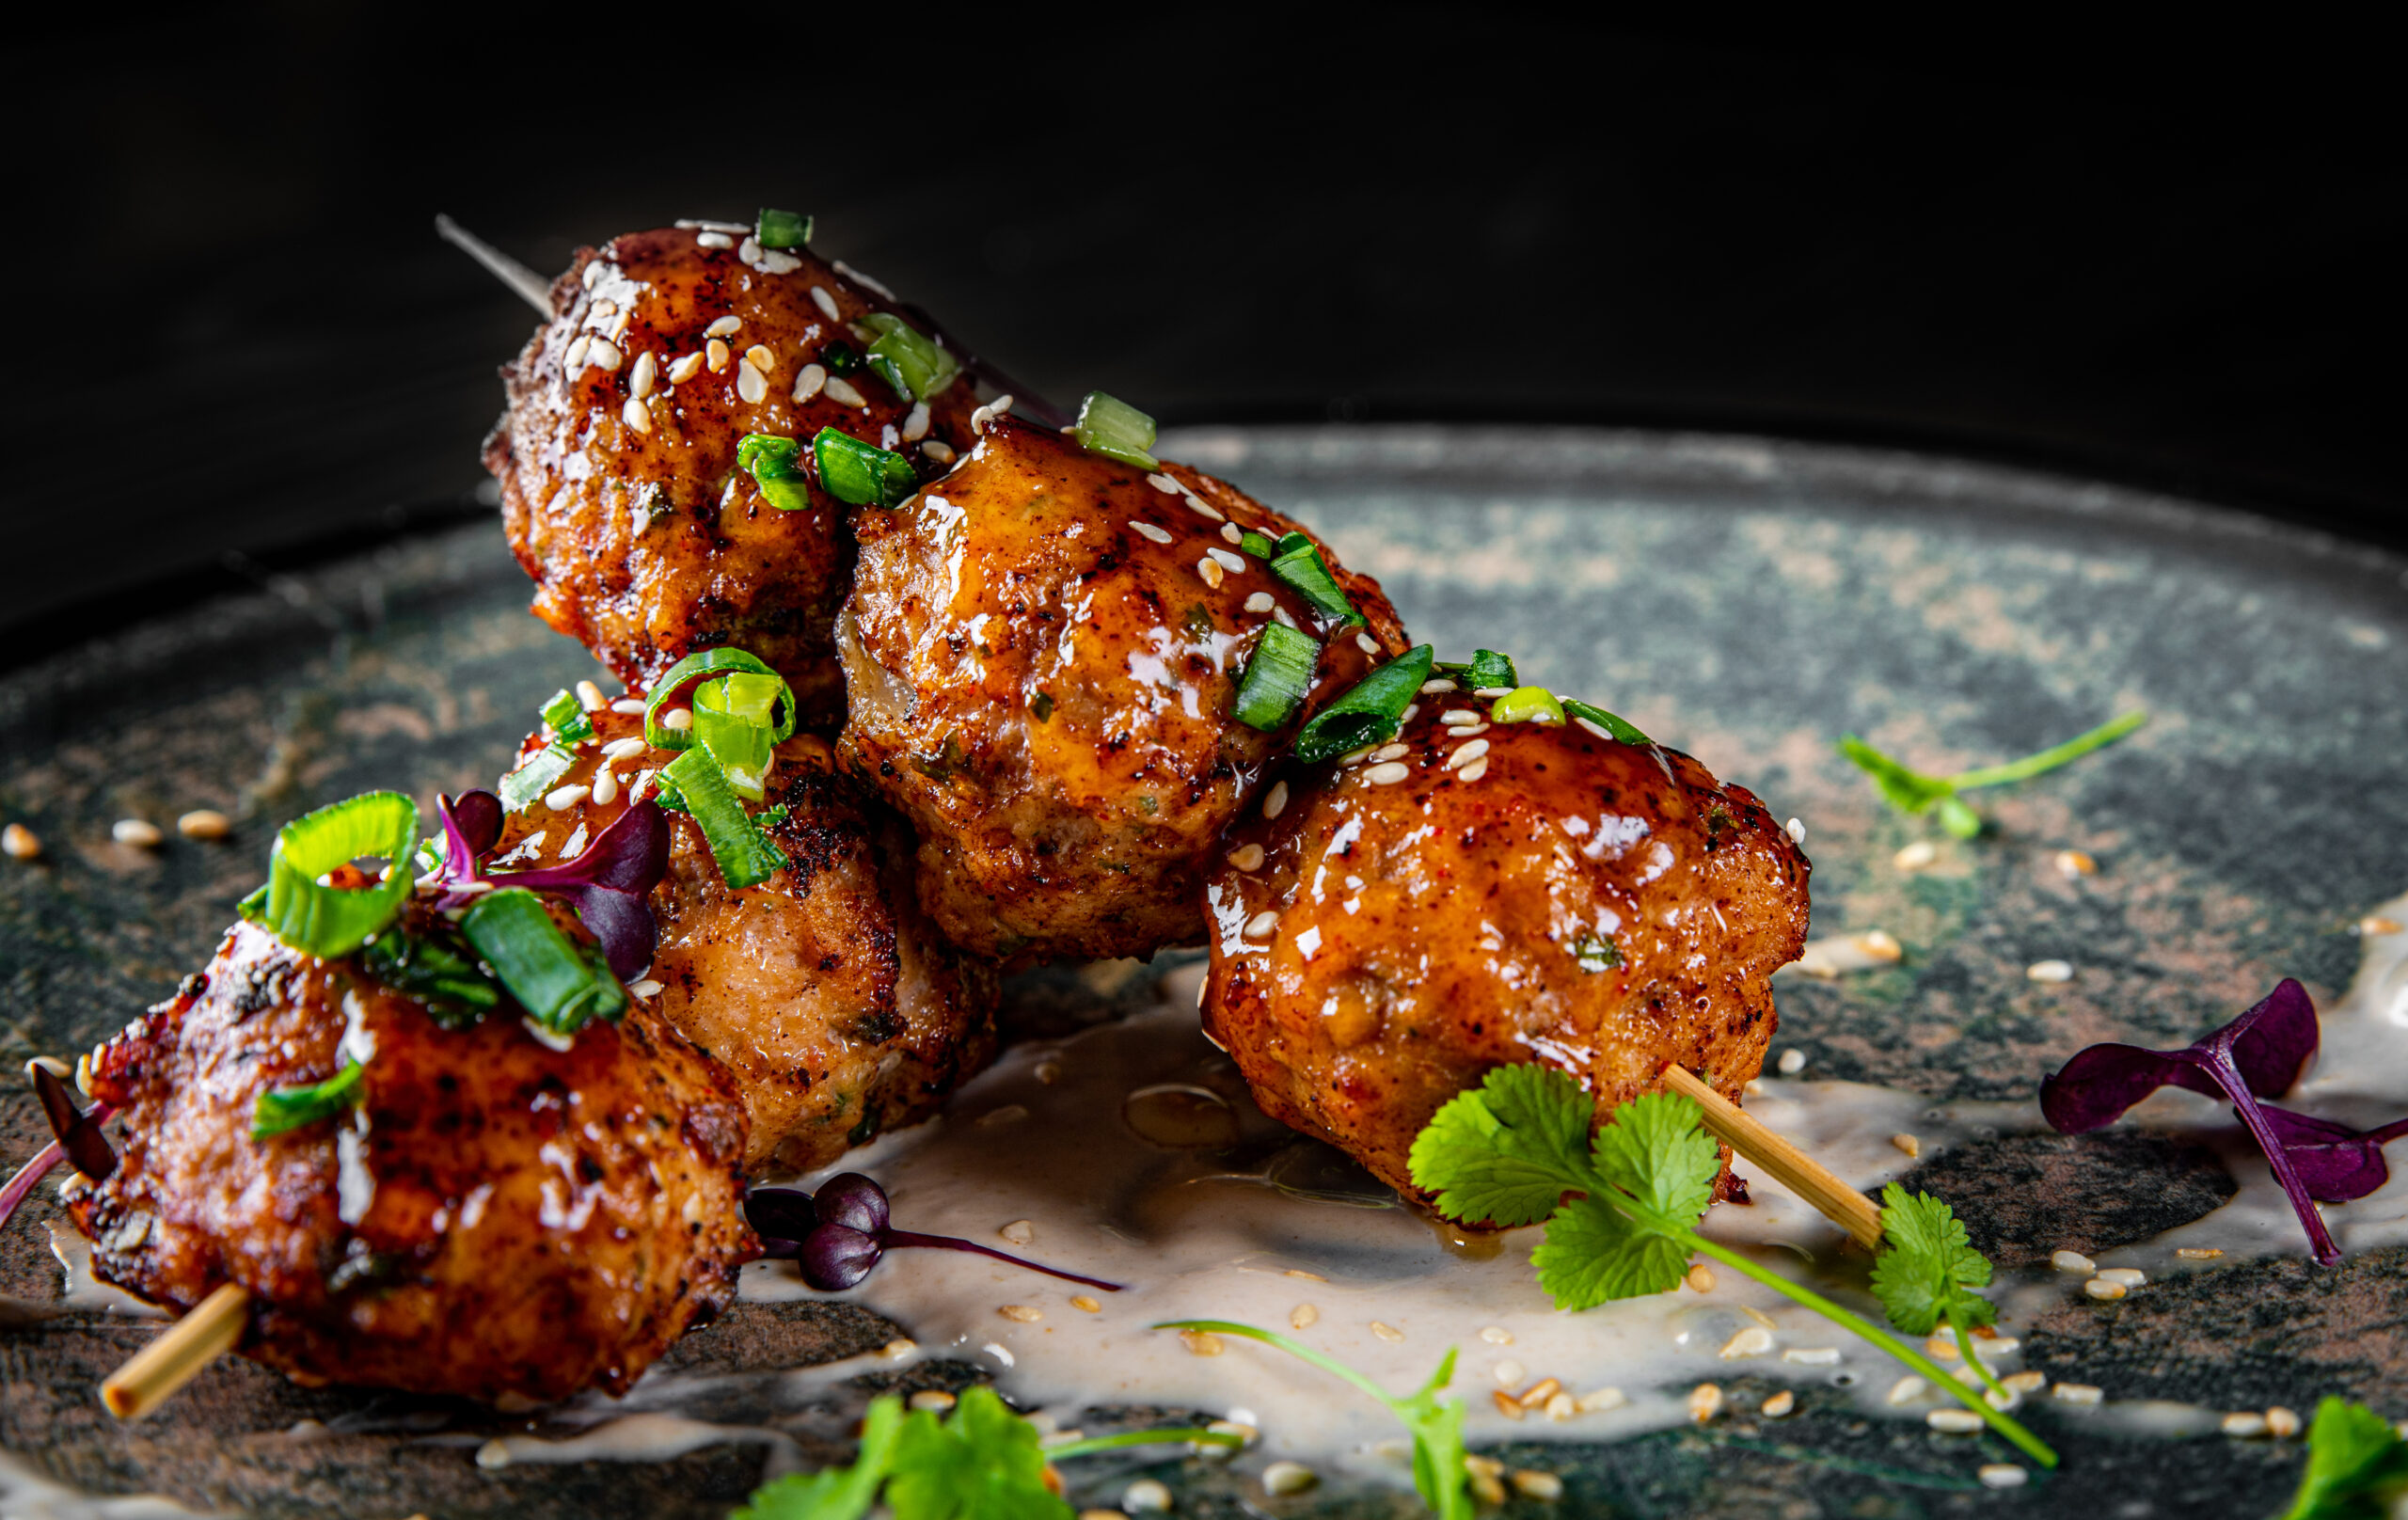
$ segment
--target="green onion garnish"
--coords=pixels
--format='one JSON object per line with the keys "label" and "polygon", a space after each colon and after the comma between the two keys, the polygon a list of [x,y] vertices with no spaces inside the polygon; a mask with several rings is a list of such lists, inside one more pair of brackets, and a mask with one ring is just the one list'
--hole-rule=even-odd
{"label": "green onion garnish", "polygon": [[1465,685],[1473,691],[1491,689],[1518,688],[1521,684],[1511,657],[1491,650],[1479,649],[1470,662],[1439,662],[1437,669],[1450,674],[1461,676]]}
{"label": "green onion garnish", "polygon": [[1434,647],[1423,643],[1376,670],[1306,724],[1296,739],[1295,753],[1299,761],[1310,765],[1368,745],[1385,742],[1397,734],[1403,711],[1415,699],[1433,666]]}
{"label": "green onion garnish", "polygon": [[752,434],[740,439],[737,458],[737,467],[751,473],[763,499],[775,509],[792,512],[810,507],[809,477],[801,466],[800,441],[772,435]]}
{"label": "green onion garnish", "polygon": [[1157,436],[1154,419],[1102,391],[1091,391],[1085,396],[1070,435],[1088,451],[1150,470],[1158,467],[1158,463],[1149,451]]}
{"label": "green onion garnish", "polygon": [[1311,685],[1322,646],[1312,638],[1278,623],[1264,624],[1259,639],[1243,673],[1231,714],[1236,720],[1266,733],[1284,728],[1294,717]]}
{"label": "green onion garnish", "polygon": [[804,245],[811,240],[815,221],[811,215],[769,208],[762,208],[756,216],[755,240],[763,248],[782,248]]}
{"label": "green onion garnish", "polygon": [[701,719],[697,715],[695,730],[669,729],[660,720],[662,712],[690,687],[712,678],[734,674],[764,676],[776,683],[776,696],[783,698],[783,715],[770,730],[770,743],[781,742],[793,735],[797,720],[796,702],[783,678],[756,657],[741,649],[722,646],[686,657],[665,673],[648,695],[644,716],[644,737],[651,747],[674,751],[689,750],[697,739]]}
{"label": "green onion garnish", "polygon": [[593,737],[594,730],[580,703],[566,689],[561,689],[542,706],[541,713],[542,720],[561,741],[573,743]]}
{"label": "green onion garnish", "polygon": [[830,340],[820,349],[820,361],[831,374],[841,375],[849,374],[861,365],[860,353],[850,344],[839,339]]}
{"label": "green onion garnish", "polygon": [[863,361],[907,401],[919,401],[944,388],[961,371],[958,360],[891,312],[872,312],[863,317],[863,324],[880,334],[868,347]]}
{"label": "green onion garnish", "polygon": [[[314,811],[282,828],[272,849],[266,895],[256,921],[293,949],[327,959],[350,954],[395,917],[415,885],[412,868],[418,835],[418,809],[408,797],[394,792],[372,792]],[[374,887],[345,890],[322,883],[323,877],[367,857],[389,862],[384,880]]]}
{"label": "green onion garnish", "polygon": [[661,775],[674,787],[684,809],[700,828],[728,887],[740,890],[762,882],[790,863],[745,812],[727,776],[706,750],[689,750],[665,768]]}
{"label": "green onion garnish", "polygon": [[1255,530],[1247,530],[1242,531],[1239,546],[1244,553],[1267,561],[1275,557],[1280,551],[1279,545],[1265,535]]}
{"label": "green onion garnish", "polygon": [[335,1076],[313,1085],[262,1091],[256,1097],[251,1138],[261,1139],[281,1134],[341,1113],[359,1100],[364,1066],[356,1059],[348,1061]]}
{"label": "green onion garnish", "polygon": [[763,780],[775,744],[774,713],[781,697],[791,698],[785,681],[774,675],[739,673],[706,682],[694,690],[692,706],[693,733],[719,764],[733,789],[749,801],[764,800]]}
{"label": "green onion garnish", "polygon": [[626,997],[597,952],[588,953],[563,933],[535,893],[520,888],[502,888],[483,895],[467,910],[460,923],[462,933],[533,1021],[555,1034],[571,1034],[594,1016],[615,1021],[625,1011]]}
{"label": "green onion garnish", "polygon": [[1565,710],[1553,693],[1540,686],[1522,686],[1496,701],[1491,707],[1491,720],[1497,723],[1534,721],[1562,723],[1565,720]]}
{"label": "green onion garnish", "polygon": [[917,478],[907,458],[856,439],[832,428],[823,428],[813,441],[821,485],[832,495],[848,504],[886,508],[897,507],[917,490]]}
{"label": "green onion garnish", "polygon": [[1340,590],[1312,540],[1299,531],[1286,534],[1276,546],[1277,553],[1270,559],[1269,569],[1274,576],[1298,593],[1323,619],[1334,624],[1359,624],[1365,621]]}
{"label": "green onion garnish", "polygon": [[1574,941],[1570,948],[1579,971],[1589,974],[1596,974],[1618,967],[1623,963],[1617,942],[1610,937],[1592,932],[1580,936]]}
{"label": "green onion garnish", "polygon": [[391,929],[379,934],[366,948],[361,958],[364,968],[387,986],[421,1003],[442,1026],[453,1027],[469,1022],[498,1005],[500,990],[473,958],[447,938],[427,937]]}
{"label": "green onion garnish", "polygon": [[1640,745],[1653,742],[1641,732],[1623,718],[1586,703],[1565,698],[1561,704],[1563,711],[1573,718],[1583,719],[1602,729],[1614,740],[1627,744]]}
{"label": "green onion garnish", "polygon": [[506,811],[513,813],[521,811],[554,788],[577,761],[574,752],[562,744],[553,743],[537,752],[499,782],[498,792]]}

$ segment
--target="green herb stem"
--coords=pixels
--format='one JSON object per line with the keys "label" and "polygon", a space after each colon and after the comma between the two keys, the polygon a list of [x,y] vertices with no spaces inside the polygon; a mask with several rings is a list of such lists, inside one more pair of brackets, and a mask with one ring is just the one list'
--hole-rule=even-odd
{"label": "green herb stem", "polygon": [[1105,1436],[1085,1438],[1044,1449],[1048,1461],[1057,1462],[1104,1451],[1157,1444],[1206,1444],[1232,1447],[1242,1445],[1244,1437],[1234,1433],[1192,1428],[1133,1432]]}
{"label": "green herb stem", "polygon": [[2062,766],[2131,734],[2149,720],[2147,711],[2136,710],[2122,715],[2082,735],[2049,749],[2013,762],[1970,770],[1946,778],[1947,784],[1959,791],[2025,780]]}
{"label": "green herb stem", "polygon": [[1948,1322],[1955,1335],[1956,1342],[1964,1360],[1984,1385],[1997,1395],[2002,1402],[2013,1402],[2013,1396],[1976,1354],[1972,1338],[1961,1313],[1952,1311],[1948,1317]]}

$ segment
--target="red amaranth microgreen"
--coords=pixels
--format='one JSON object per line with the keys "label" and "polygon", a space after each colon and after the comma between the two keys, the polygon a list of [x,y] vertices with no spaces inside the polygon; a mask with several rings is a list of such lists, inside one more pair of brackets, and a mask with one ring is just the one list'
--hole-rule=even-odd
{"label": "red amaranth microgreen", "polygon": [[613,974],[625,979],[636,975],[649,964],[657,944],[657,926],[647,896],[665,873],[671,843],[664,812],[650,800],[632,804],[600,832],[576,859],[553,866],[486,876],[481,863],[499,842],[503,814],[499,800],[487,791],[471,791],[456,799],[439,796],[436,807],[445,830],[446,850],[438,882],[439,908],[465,908],[479,895],[498,887],[522,888],[566,899],[602,947]]}
{"label": "red amaranth microgreen", "polygon": [[868,1275],[888,1249],[935,1248],[979,1254],[1048,1275],[1110,1291],[1121,1291],[1120,1285],[1052,1268],[963,1239],[902,1230],[892,1227],[888,1196],[875,1180],[860,1173],[845,1173],[827,1180],[816,1194],[790,1185],[764,1184],[749,1189],[744,1205],[748,1221],[762,1239],[764,1259],[797,1260],[809,1286],[826,1292],[850,1288]]}

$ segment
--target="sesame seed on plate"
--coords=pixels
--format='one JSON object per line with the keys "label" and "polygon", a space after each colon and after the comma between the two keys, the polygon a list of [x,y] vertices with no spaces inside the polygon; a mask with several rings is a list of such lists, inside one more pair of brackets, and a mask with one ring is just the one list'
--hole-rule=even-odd
{"label": "sesame seed on plate", "polygon": [[823,286],[814,285],[810,293],[813,300],[826,317],[832,321],[839,318],[839,310],[836,303],[830,292]]}
{"label": "sesame seed on plate", "polygon": [[[1802,846],[1806,836],[1806,828],[1799,818],[1792,817],[1784,824],[1784,831],[1795,845]],[[1582,719],[1582,723],[1588,723],[1588,720]],[[1592,729],[1597,725],[1589,724]]]}
{"label": "sesame seed on plate", "polygon": [[1509,1392],[1502,1388],[1492,1391],[1492,1400],[1498,1413],[1510,1419],[1518,1421],[1526,1418],[1526,1411],[1519,1401]]}
{"label": "sesame seed on plate", "polygon": [[904,441],[917,442],[927,435],[931,422],[929,409],[925,402],[918,402],[912,406],[901,427],[900,435]]}
{"label": "sesame seed on plate", "polygon": [[1226,1351],[1225,1342],[1216,1335],[1210,1332],[1192,1330],[1180,1331],[1180,1338],[1192,1354],[1199,1356],[1218,1356]]}
{"label": "sesame seed on plate", "polygon": [[1210,588],[1217,590],[1222,586],[1226,578],[1226,572],[1216,561],[1208,556],[1197,562],[1196,568],[1197,575]]}
{"label": "sesame seed on plate", "polygon": [[741,328],[741,320],[730,313],[714,320],[705,329],[705,337],[723,339],[735,336]]}
{"label": "sesame seed on plate", "polygon": [[143,848],[154,847],[163,842],[165,833],[154,825],[140,818],[124,818],[112,825],[112,836],[118,843]]}
{"label": "sesame seed on plate", "polygon": [[907,1402],[911,1409],[937,1412],[943,1412],[953,1408],[958,1401],[954,1394],[941,1389],[923,1389],[911,1394]]}
{"label": "sesame seed on plate", "polygon": [[2051,1387],[2052,1397],[2065,1402],[2085,1405],[2094,1405],[2102,1401],[2103,1396],[2102,1390],[2096,1386],[2061,1382]]}
{"label": "sesame seed on plate", "polygon": [[1174,542],[1174,534],[1151,523],[1139,519],[1130,519],[1127,526],[1142,536],[1157,544],[1166,545]]}
{"label": "sesame seed on plate", "polygon": [[2088,853],[2079,850],[2068,849],[2058,851],[2052,858],[2052,863],[2061,875],[2069,880],[2095,874],[2097,867],[2096,860]]}
{"label": "sesame seed on plate", "polygon": [[1370,1328],[1373,1334],[1383,1340],[1394,1343],[1402,1343],[1406,1338],[1404,1332],[1382,1322],[1375,1320],[1370,1322]]}
{"label": "sesame seed on plate", "polygon": [[2176,1250],[2176,1255],[2178,1259],[2210,1259],[2222,1257],[2224,1253],[2223,1248],[2208,1247],[2180,1247]]}
{"label": "sesame seed on plate", "polygon": [[203,809],[187,812],[177,819],[178,831],[186,838],[198,840],[214,840],[226,838],[231,829],[231,822],[227,815],[214,810]]}
{"label": "sesame seed on plate", "polygon": [[794,401],[806,402],[820,393],[830,376],[824,367],[816,363],[804,365],[798,374],[792,394]]}
{"label": "sesame seed on plate", "polygon": [[2147,1280],[2146,1273],[2139,1269],[2127,1267],[2110,1267],[2098,1270],[2096,1276],[2127,1288],[2145,1286]]}
{"label": "sesame seed on plate", "polygon": [[657,365],[656,355],[648,350],[638,356],[630,371],[628,385],[630,397],[641,401],[649,396],[655,383]]}
{"label": "sesame seed on plate", "polygon": [[1225,522],[1220,531],[1224,540],[1232,545],[1242,544],[1244,540],[1244,533],[1235,523]]}
{"label": "sesame seed on plate", "polygon": [[1372,752],[1370,757],[1374,762],[1382,762],[1399,759],[1410,752],[1410,746],[1402,743],[1391,743]]}
{"label": "sesame seed on plate", "polygon": [[2036,1393],[2046,1385],[2048,1381],[2046,1374],[2036,1370],[2024,1370],[2006,1375],[2001,1379],[2002,1385],[2019,1393]]}
{"label": "sesame seed on plate", "polygon": [[1840,1350],[1833,1347],[1816,1348],[1794,1348],[1783,1351],[1782,1361],[1800,1366],[1827,1366],[1839,1364],[1841,1357]]}
{"label": "sesame seed on plate", "polygon": [[1984,1424],[1982,1417],[1972,1411],[1960,1408],[1944,1408],[1929,1411],[1925,1417],[1927,1427],[1944,1433],[1960,1434],[1972,1434],[1981,1430]]}
{"label": "sesame seed on plate", "polygon": [[715,373],[724,371],[730,362],[732,351],[723,340],[714,338],[706,342],[705,352],[707,368]]}
{"label": "sesame seed on plate", "polygon": [[1604,1412],[1618,1408],[1627,1402],[1626,1397],[1619,1387],[1608,1386],[1592,1390],[1578,1397],[1577,1405],[1579,1412],[1584,1414]]}
{"label": "sesame seed on plate", "polygon": [[1760,1407],[1760,1413],[1766,1418],[1782,1418],[1793,1412],[1796,1404],[1795,1391],[1783,1388],[1766,1399]]}
{"label": "sesame seed on plate", "polygon": [[1013,1304],[999,1306],[998,1313],[1004,1318],[1024,1323],[1040,1322],[1043,1317],[1041,1309],[1033,1306]]}
{"label": "sesame seed on plate", "polygon": [[2060,984],[2071,981],[2076,972],[2070,962],[2061,959],[2047,959],[2031,964],[2026,971],[2027,979],[2036,983],[2049,984]]}
{"label": "sesame seed on plate", "polygon": [[631,397],[623,404],[622,415],[625,424],[641,434],[648,434],[651,430],[651,419],[648,409],[643,402]]}
{"label": "sesame seed on plate", "polygon": [[2101,1277],[2093,1277],[2084,1283],[2083,1290],[2088,1296],[2104,1301],[2120,1299],[2126,1296],[2128,1290],[2125,1285]]}
{"label": "sesame seed on plate", "polygon": [[737,386],[740,399],[748,404],[758,404],[765,400],[768,393],[767,382],[760,370],[748,357],[738,361],[737,367]]}
{"label": "sesame seed on plate", "polygon": [[2013,1463],[1985,1464],[1977,1469],[1977,1479],[1987,1488],[2000,1490],[2023,1486],[2028,1480],[2028,1471]]}
{"label": "sesame seed on plate", "polygon": [[1684,1278],[1686,1284],[1691,1290],[1702,1293],[1711,1292],[1717,1285],[1718,1280],[1711,1267],[1702,1261],[1691,1266]]}
{"label": "sesame seed on plate", "polygon": [[1290,794],[1288,783],[1284,780],[1274,784],[1262,802],[1262,815],[1267,819],[1275,819],[1280,815],[1288,804]]}
{"label": "sesame seed on plate", "polygon": [[1477,700],[1493,701],[1510,695],[1513,689],[1501,687],[1475,689],[1472,694]]}
{"label": "sesame seed on plate", "polygon": [[1099,1300],[1087,1294],[1076,1294],[1069,1297],[1069,1302],[1072,1307],[1087,1313],[1100,1313],[1101,1306]]}
{"label": "sesame seed on plate", "polygon": [[1938,848],[1930,840],[1917,840],[1895,852],[1893,859],[1893,867],[1901,871],[1909,872],[1916,871],[1934,863],[1938,855]]}
{"label": "sesame seed on plate", "polygon": [[1896,1379],[1886,1395],[1886,1401],[1893,1406],[1903,1406],[1923,1396],[1927,1390],[1929,1385],[1925,1379],[1918,1375],[1909,1374]]}
{"label": "sesame seed on plate", "polygon": [[1036,1232],[1033,1222],[1025,1219],[1020,1219],[1008,1223],[999,1227],[997,1233],[999,1238],[1016,1245],[1028,1245],[1034,1241]]}
{"label": "sesame seed on plate", "polygon": [[2052,1253],[2051,1260],[2056,1271],[2089,1275],[2097,1270],[2095,1261],[2086,1256],[2069,1249],[2060,1249]]}
{"label": "sesame seed on plate", "polygon": [[1908,1132],[1899,1132],[1891,1136],[1891,1144],[1897,1149],[1911,1159],[1920,1158],[1921,1143],[1918,1136]]}
{"label": "sesame seed on plate", "polygon": [[1500,1360],[1494,1365],[1493,1371],[1496,1381],[1508,1388],[1521,1384],[1528,1374],[1525,1365],[1516,1359],[1508,1358]]}
{"label": "sesame seed on plate", "polygon": [[1318,1475],[1309,1467],[1290,1459],[1272,1463],[1263,1471],[1260,1480],[1265,1495],[1283,1496],[1307,1492],[1319,1483]]}
{"label": "sesame seed on plate", "polygon": [[645,704],[640,699],[629,697],[614,700],[610,705],[612,711],[626,715],[640,715],[644,711]]}
{"label": "sesame seed on plate", "polygon": [[583,784],[571,784],[558,788],[547,794],[544,801],[551,811],[563,811],[584,800],[590,794],[591,787]]}
{"label": "sesame seed on plate", "polygon": [[1802,1071],[1808,1060],[1802,1050],[1791,1049],[1783,1052],[1776,1062],[1778,1071],[1783,1076],[1793,1076]]}
{"label": "sesame seed on plate", "polygon": [[1395,784],[1408,779],[1412,768],[1402,762],[1392,761],[1370,766],[1363,774],[1370,784],[1380,785]]}
{"label": "sesame seed on plate", "polygon": [[1709,1422],[1721,1411],[1724,1401],[1723,1390],[1717,1385],[1704,1382],[1691,1391],[1687,1401],[1687,1412],[1694,1421],[1701,1424]]}
{"label": "sesame seed on plate", "polygon": [[1489,762],[1485,756],[1463,768],[1457,774],[1459,780],[1466,784],[1478,783],[1487,772]]}
{"label": "sesame seed on plate", "polygon": [[1719,1354],[1723,1359],[1737,1359],[1761,1355],[1771,1352],[1774,1343],[1771,1332],[1761,1326],[1752,1324],[1741,1328],[1722,1347]]}
{"label": "sesame seed on plate", "polygon": [[1459,770],[1480,760],[1490,752],[1491,742],[1484,738],[1476,738],[1460,746],[1450,753],[1446,763],[1446,769]]}
{"label": "sesame seed on plate", "polygon": [[597,337],[592,340],[587,356],[590,363],[606,371],[615,371],[623,358],[620,350],[609,340]]}
{"label": "sesame seed on plate", "polygon": [[[1173,1498],[1166,1485],[1156,1480],[1147,1479],[1130,1483],[1121,1496],[1121,1510],[1129,1514],[1167,1511],[1172,1508]],[[1219,1354],[1217,1342],[1214,1350],[1207,1354]]]}
{"label": "sesame seed on plate", "polygon": [[1247,567],[1244,558],[1241,555],[1227,549],[1214,547],[1208,550],[1208,554],[1227,571],[1233,574],[1244,573]]}
{"label": "sesame seed on plate", "polygon": [[949,445],[940,440],[932,438],[922,442],[921,451],[927,458],[940,465],[951,465],[957,457],[956,452]]}
{"label": "sesame seed on plate", "polygon": [[593,785],[593,800],[598,804],[607,805],[616,800],[620,788],[620,782],[615,772],[606,767],[597,771]]}
{"label": "sesame seed on plate", "polygon": [[[597,260],[588,263],[580,278],[584,287],[589,291],[607,274],[607,267],[603,261]],[[681,227],[689,225],[681,223]]]}
{"label": "sesame seed on plate", "polygon": [[2297,1434],[2302,1427],[2301,1417],[2290,1409],[2279,1406],[2268,1408],[2264,1413],[2269,1433],[2278,1438],[2287,1439]]}
{"label": "sesame seed on plate", "polygon": [[827,397],[842,405],[865,410],[867,404],[859,389],[848,381],[839,376],[829,376],[821,389]]}
{"label": "sesame seed on plate", "polygon": [[696,242],[702,247],[719,250],[730,249],[735,245],[733,238],[726,233],[716,231],[705,231],[697,234]]}
{"label": "sesame seed on plate", "polygon": [[2242,1438],[2256,1438],[2268,1434],[2268,1422],[2262,1414],[2252,1412],[2239,1412],[2224,1416],[2219,1427],[2222,1433],[2227,1436]]}
{"label": "sesame seed on plate", "polygon": [[1320,1315],[1319,1307],[1309,1303],[1300,1303],[1291,1309],[1289,1319],[1291,1328],[1299,1330],[1307,1329],[1318,1322]]}
{"label": "sesame seed on plate", "polygon": [[563,355],[562,365],[564,371],[571,378],[580,373],[591,348],[593,340],[590,336],[581,334],[571,341]]}
{"label": "sesame seed on plate", "polygon": [[1276,606],[1275,599],[1267,592],[1257,591],[1248,596],[1244,606],[1245,611],[1259,615],[1272,610]]}
{"label": "sesame seed on plate", "polygon": [[1257,914],[1247,922],[1244,928],[1244,936],[1248,939],[1260,940],[1269,938],[1277,926],[1277,915],[1275,911],[1267,910]]}
{"label": "sesame seed on plate", "polygon": [[690,353],[672,360],[668,370],[668,379],[673,386],[683,384],[692,379],[703,368],[705,359],[701,353]]}

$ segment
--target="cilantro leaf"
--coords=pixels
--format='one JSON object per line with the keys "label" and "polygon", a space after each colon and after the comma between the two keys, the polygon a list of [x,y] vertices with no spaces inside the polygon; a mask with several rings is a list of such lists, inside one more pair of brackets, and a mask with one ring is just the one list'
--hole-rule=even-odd
{"label": "cilantro leaf", "polygon": [[894,1475],[887,1484],[885,1499],[897,1520],[1069,1520],[1073,1512],[1045,1483],[1046,1462],[1036,1428],[1007,1408],[990,1387],[979,1385],[964,1390],[949,1418],[941,1423],[931,1411],[915,1411],[903,1424],[895,1448]]}
{"label": "cilantro leaf", "polygon": [[1993,1306],[1968,1290],[1990,1283],[1992,1264],[1972,1246],[1965,1227],[1946,1203],[1924,1194],[1910,1195],[1893,1181],[1884,1191],[1881,1213],[1884,1247],[1872,1272],[1872,1287],[1892,1322],[1911,1335],[1930,1335],[1943,1322],[1958,1325],[1991,1323],[1996,1316]]}
{"label": "cilantro leaf", "polygon": [[1593,1103],[1571,1076],[1548,1067],[1511,1064],[1492,1071],[1481,1087],[1464,1091],[1449,1101],[1417,1137],[1407,1160],[1415,1182],[1437,1195],[1440,1210],[1451,1217],[1512,1227],[1545,1220],[1566,1190],[1583,1188]]}
{"label": "cilantro leaf", "polygon": [[745,1508],[736,1511],[729,1520],[858,1520],[868,1511],[890,1472],[902,1422],[901,1401],[891,1394],[872,1401],[865,1414],[858,1456],[850,1467],[830,1467],[812,1474],[787,1474],[757,1489]]}
{"label": "cilantro leaf", "polygon": [[2310,1429],[2308,1463],[2297,1494],[2281,1520],[2379,1520],[2392,1512],[2391,1501],[2408,1490],[2408,1444],[2401,1441],[2390,1423],[2366,1407],[2328,1395],[2320,1404]]}
{"label": "cilantro leaf", "polygon": [[1700,1110],[1694,1100],[1673,1094],[1654,1091],[1619,1105],[1592,1142],[1597,1174],[1656,1216],[1648,1223],[1657,1229],[1694,1227],[1710,1203],[1721,1164],[1719,1145],[1702,1130]]}
{"label": "cilantro leaf", "polygon": [[1566,1202],[1547,1223],[1545,1237],[1531,1258],[1542,1286],[1560,1309],[1577,1311],[1609,1301],[1667,1291],[1678,1287],[1688,1267],[1689,1251],[1675,1240],[1649,1231],[1606,1203],[1592,1197]]}

